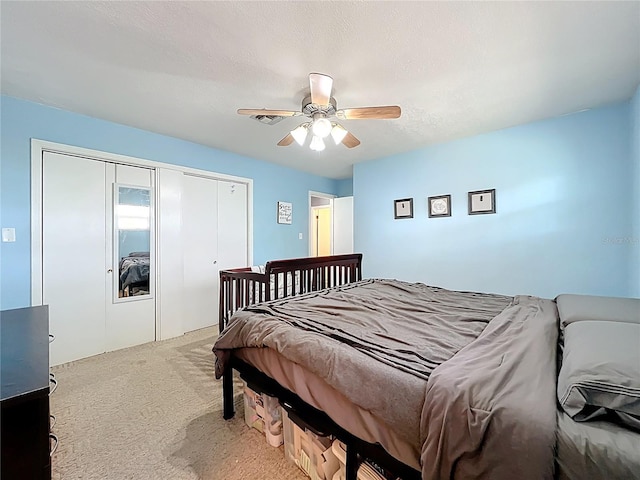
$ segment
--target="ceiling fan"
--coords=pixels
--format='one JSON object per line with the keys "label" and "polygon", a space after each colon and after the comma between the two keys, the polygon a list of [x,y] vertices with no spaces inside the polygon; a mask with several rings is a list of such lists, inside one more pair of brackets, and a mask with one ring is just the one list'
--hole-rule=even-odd
{"label": "ceiling fan", "polygon": [[333,83],[332,77],[318,73],[309,73],[310,95],[303,99],[301,111],[258,109],[238,109],[237,113],[242,115],[283,117],[306,116],[312,120],[302,123],[278,142],[277,146],[288,146],[295,140],[299,145],[303,146],[310,131],[313,135],[309,146],[312,150],[321,151],[325,149],[324,139],[331,135],[336,145],[341,143],[350,148],[358,146],[361,142],[341,125],[331,119],[335,117],[342,120],[369,119],[392,119],[399,118],[401,114],[400,106],[385,106],[353,108],[338,110],[336,100],[331,96]]}

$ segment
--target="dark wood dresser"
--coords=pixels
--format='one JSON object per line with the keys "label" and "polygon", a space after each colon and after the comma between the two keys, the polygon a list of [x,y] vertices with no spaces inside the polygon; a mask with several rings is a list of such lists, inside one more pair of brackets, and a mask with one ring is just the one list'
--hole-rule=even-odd
{"label": "dark wood dresser", "polygon": [[5,480],[40,479],[51,479],[49,429],[49,337],[48,306],[40,306],[0,311],[0,383],[1,413],[0,422],[1,436],[0,479]]}

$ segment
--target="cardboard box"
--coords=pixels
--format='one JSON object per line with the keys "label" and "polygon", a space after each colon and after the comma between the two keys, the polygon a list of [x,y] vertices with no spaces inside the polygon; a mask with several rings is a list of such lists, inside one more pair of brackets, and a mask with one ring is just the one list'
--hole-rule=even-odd
{"label": "cardboard box", "polygon": [[313,480],[333,480],[335,474],[339,469],[339,462],[335,457],[331,450],[332,441],[331,437],[323,436],[318,435],[307,429],[299,426],[291,420],[285,409],[282,412],[285,454],[285,458],[296,465],[308,476]]}

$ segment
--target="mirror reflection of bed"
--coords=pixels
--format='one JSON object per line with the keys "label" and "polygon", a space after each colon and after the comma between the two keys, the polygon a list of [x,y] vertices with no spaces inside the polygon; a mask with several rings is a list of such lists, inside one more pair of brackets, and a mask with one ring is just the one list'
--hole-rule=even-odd
{"label": "mirror reflection of bed", "polygon": [[128,255],[121,257],[119,264],[119,298],[141,295],[149,295],[150,252],[130,252]]}

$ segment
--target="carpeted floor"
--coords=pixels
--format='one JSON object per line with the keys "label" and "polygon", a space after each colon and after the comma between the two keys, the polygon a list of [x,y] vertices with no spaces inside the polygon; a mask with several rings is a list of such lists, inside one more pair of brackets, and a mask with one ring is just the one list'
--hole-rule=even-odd
{"label": "carpeted floor", "polygon": [[57,421],[52,431],[59,437],[60,445],[52,459],[53,479],[147,480],[222,479],[228,480],[245,479],[301,480],[306,478],[299,469],[284,459],[283,448],[270,448],[262,434],[244,425],[241,389],[236,387],[236,417],[228,422],[222,419],[221,382],[214,379],[212,347],[217,328],[207,328],[167,341],[157,342],[109,353],[54,367],[58,388],[51,396],[50,408]]}

